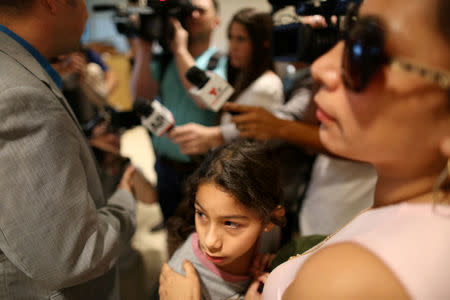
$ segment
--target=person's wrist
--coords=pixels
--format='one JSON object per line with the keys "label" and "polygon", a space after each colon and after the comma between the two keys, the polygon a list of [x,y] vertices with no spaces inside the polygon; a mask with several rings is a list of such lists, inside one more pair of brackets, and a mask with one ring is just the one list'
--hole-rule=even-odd
{"label": "person's wrist", "polygon": [[209,148],[212,149],[216,148],[220,146],[224,143],[224,139],[222,134],[221,129],[219,126],[215,126],[215,127],[210,128],[210,132],[208,140],[209,140]]}
{"label": "person's wrist", "polygon": [[277,126],[274,126],[275,130],[274,131],[275,133],[273,137],[271,138],[278,138],[284,140],[288,140],[289,138],[290,131],[289,130],[289,121],[283,120],[279,120]]}
{"label": "person's wrist", "polygon": [[187,48],[188,47],[180,46],[178,48],[177,46],[174,52],[174,55],[182,57],[189,54],[189,52]]}

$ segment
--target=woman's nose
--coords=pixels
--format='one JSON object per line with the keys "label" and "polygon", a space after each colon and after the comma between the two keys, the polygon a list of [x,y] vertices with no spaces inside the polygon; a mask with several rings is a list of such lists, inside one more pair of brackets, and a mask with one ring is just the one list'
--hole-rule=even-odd
{"label": "woman's nose", "polygon": [[344,48],[344,43],[340,42],[336,45],[329,51],[323,55],[314,62],[311,67],[311,73],[315,80],[322,84],[325,88],[330,89],[334,89],[338,86],[341,79],[341,73],[342,55]]}
{"label": "woman's nose", "polygon": [[205,245],[208,249],[209,251],[214,252],[219,251],[221,247],[222,244],[221,243],[220,235],[215,227],[212,226],[208,231],[205,238]]}

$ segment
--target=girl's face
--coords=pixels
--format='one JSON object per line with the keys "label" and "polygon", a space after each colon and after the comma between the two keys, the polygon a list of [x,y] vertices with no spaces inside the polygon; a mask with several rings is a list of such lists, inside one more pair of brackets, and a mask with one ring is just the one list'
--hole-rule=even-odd
{"label": "girl's face", "polygon": [[229,52],[230,64],[235,68],[241,69],[247,67],[250,63],[252,52],[252,43],[249,35],[244,25],[237,22],[233,22],[230,27],[229,34]]}
{"label": "girl's face", "polygon": [[[345,87],[341,76],[344,42],[339,42],[334,48],[315,62],[312,67],[312,75],[323,84],[314,99],[318,106],[317,115],[321,122],[320,139],[327,148],[334,153],[354,159],[373,163],[378,169],[395,170],[407,176],[417,176],[425,173],[430,175],[442,169],[444,159],[439,153],[438,146],[443,136],[450,127],[450,120],[448,94],[436,84],[410,72],[384,64],[361,93],[353,92]],[[374,16],[381,20],[385,34],[385,43],[384,50],[389,57],[401,59],[431,69],[448,70],[450,66],[448,58],[449,46],[436,30],[436,1],[408,0],[368,0],[363,2],[359,16]]]}
{"label": "girl's face", "polygon": [[220,189],[214,183],[204,183],[199,186],[196,194],[195,209],[195,224],[199,242],[199,246],[208,259],[222,270],[237,275],[243,275],[248,271],[242,267],[248,266],[253,257],[257,240],[263,228],[262,220],[252,211],[247,208],[237,201],[234,197]]}

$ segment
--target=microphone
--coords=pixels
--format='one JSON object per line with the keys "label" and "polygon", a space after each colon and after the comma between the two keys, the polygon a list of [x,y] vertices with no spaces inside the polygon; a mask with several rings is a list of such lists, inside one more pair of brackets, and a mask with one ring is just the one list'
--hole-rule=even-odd
{"label": "microphone", "polygon": [[186,71],[185,77],[196,87],[192,87],[189,91],[189,94],[196,100],[204,104],[210,110],[217,112],[231,96],[234,92],[234,88],[229,83],[214,72],[207,71],[203,71],[194,65]]}
{"label": "microphone", "polygon": [[174,127],[175,123],[174,117],[171,112],[158,101],[154,100],[150,103],[145,99],[137,98],[134,102],[133,106],[133,110],[141,119],[141,125],[148,129],[151,132],[159,137],[167,133]]}

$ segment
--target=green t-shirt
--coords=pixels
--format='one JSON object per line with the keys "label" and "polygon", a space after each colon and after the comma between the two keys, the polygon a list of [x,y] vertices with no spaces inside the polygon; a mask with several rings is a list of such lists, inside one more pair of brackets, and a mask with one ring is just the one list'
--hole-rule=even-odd
{"label": "green t-shirt", "polygon": [[[159,99],[163,105],[171,111],[174,116],[176,127],[187,123],[192,122],[208,126],[212,126],[216,124],[217,113],[206,109],[202,109],[197,106],[191,98],[183,86],[177,70],[175,61],[173,58],[169,63],[160,82],[160,89],[162,97]],[[165,136],[159,137],[153,135],[152,140],[154,149],[157,154],[179,162],[190,162],[190,157],[181,153],[178,146]],[[210,48],[195,59],[195,65],[202,70],[206,70],[210,59],[213,54],[218,51],[214,48]],[[222,57],[213,71],[222,77],[226,79],[226,58]],[[153,78],[159,78],[159,62],[151,62],[151,69]]]}

